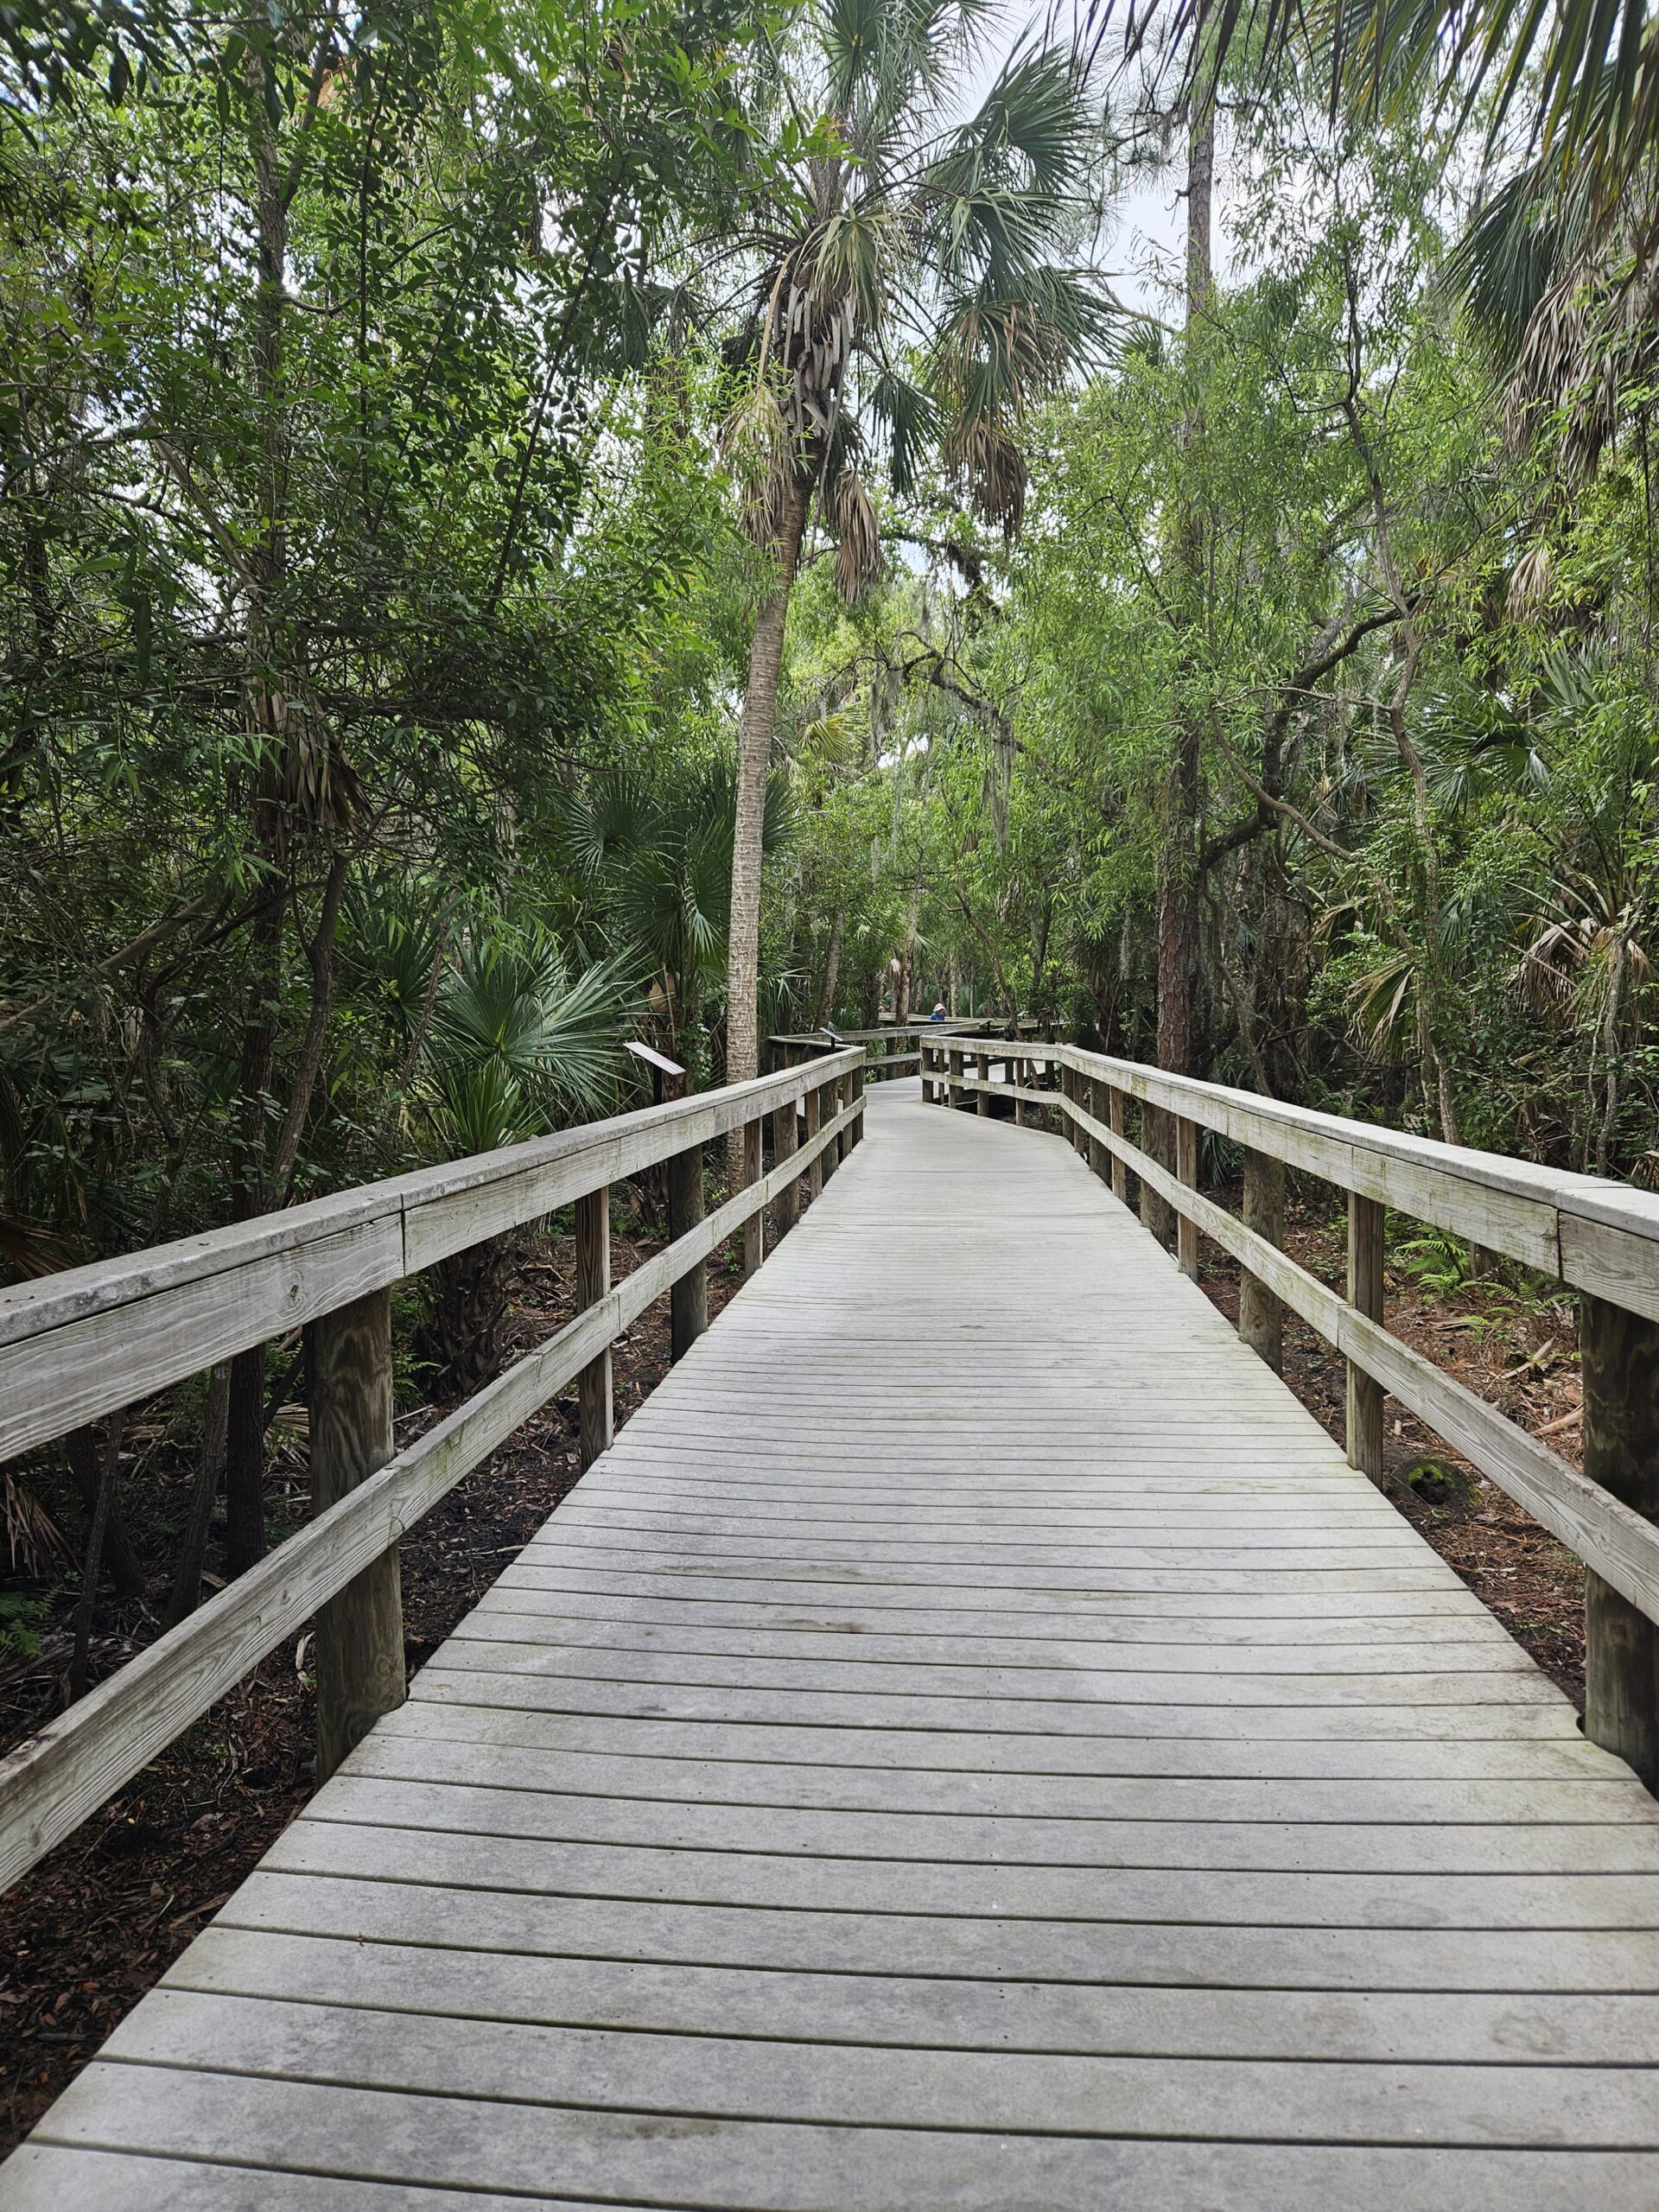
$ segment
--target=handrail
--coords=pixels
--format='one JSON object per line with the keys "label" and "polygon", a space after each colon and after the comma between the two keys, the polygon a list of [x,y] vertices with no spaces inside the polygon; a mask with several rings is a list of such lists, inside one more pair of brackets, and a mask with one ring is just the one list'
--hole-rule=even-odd
{"label": "handrail", "polygon": [[[1391,1392],[1566,1544],[1589,1568],[1586,1733],[1629,1758],[1651,1786],[1658,1784],[1659,1527],[1649,1514],[1659,1503],[1659,1197],[1590,1176],[1550,1169],[1299,1107],[1074,1046],[952,1035],[923,1049],[923,1095],[952,1105],[970,1096],[981,1113],[1007,1096],[1022,1122],[1033,1106],[1055,1109],[1090,1166],[1125,1198],[1130,1171],[1141,1183],[1142,1220],[1149,1220],[1148,1193],[1177,1216],[1179,1265],[1196,1278],[1200,1231],[1242,1263],[1241,1333],[1277,1366],[1280,1306],[1289,1307],[1343,1354],[1348,1364],[1349,1460],[1374,1478],[1382,1472],[1382,1395]],[[1383,1243],[1388,1207],[1461,1235],[1576,1289],[1583,1299],[1586,1468],[1582,1472],[1383,1325]],[[1281,1251],[1283,1168],[1287,1165],[1339,1185],[1349,1196],[1349,1277],[1344,1298]],[[1198,1189],[1198,1128],[1208,1128],[1245,1148],[1245,1218],[1241,1221]],[[1041,1064],[1059,1078],[1053,1090],[1018,1079]],[[1134,1100],[1142,1112],[1139,1144],[1127,1135],[1125,1104]]]}
{"label": "handrail", "polygon": [[[367,1331],[370,1357],[328,1361],[327,1420],[312,1419],[314,1491],[320,1481],[321,1433],[359,1430],[366,1441],[355,1466],[333,1471],[346,1495],[124,1667],[0,1761],[0,1890],[65,1837],[288,1636],[334,1600],[319,1619],[319,1780],[368,1726],[402,1698],[402,1630],[393,1572],[390,1611],[382,1583],[376,1613],[367,1586],[402,1535],[534,1412],[575,1378],[581,1383],[583,1463],[610,1441],[609,1344],[650,1305],[702,1265],[725,1239],[742,1229],[746,1273],[761,1261],[758,1226],[766,1207],[819,1181],[862,1131],[864,1052],[851,1047],[792,1070],[353,1191],[203,1236],[67,1272],[0,1299],[0,1455],[52,1437],[305,1320],[322,1325],[353,1353]],[[576,1201],[580,1311],[575,1318],[402,1452],[391,1450],[389,1287],[406,1273]],[[703,1144],[744,1129],[747,1184],[704,1219],[699,1163],[691,1217],[668,1247],[612,1287],[606,1197],[612,1180],[658,1162],[699,1162]],[[331,1637],[362,1675],[365,1644],[376,1642],[390,1688],[379,1701],[346,1682],[339,1714],[326,1713],[321,1647]],[[773,1120],[775,1166],[763,1173],[760,1137],[766,1116]],[[108,1375],[81,1373],[91,1362],[108,1363]]]}

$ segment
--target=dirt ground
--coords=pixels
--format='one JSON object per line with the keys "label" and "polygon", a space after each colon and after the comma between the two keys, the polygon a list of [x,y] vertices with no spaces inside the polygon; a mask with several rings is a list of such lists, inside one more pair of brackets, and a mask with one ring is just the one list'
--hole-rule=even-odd
{"label": "dirt ground", "polygon": [[[0,2155],[21,2137],[245,1876],[305,1801],[311,1786],[312,1703],[303,1636],[288,1643],[0,1902]],[[1563,1547],[1389,1400],[1385,1487],[1401,1510],[1570,1696],[1583,1701],[1582,1568]],[[1577,1452],[1580,1382],[1571,1309],[1503,1277],[1449,1285],[1402,1262],[1388,1277],[1389,1326],[1570,1458]],[[575,1399],[556,1400],[425,1519],[402,1547],[407,1662],[422,1664],[576,1480]],[[16,1743],[60,1703],[69,1644],[68,1592],[30,1654],[0,1668],[0,1744]],[[105,1609],[93,1652],[95,1675],[106,1675],[149,1640],[167,1592],[167,1514],[153,1530],[134,1528],[152,1575],[144,1605]],[[570,1240],[548,1237],[522,1277],[514,1310],[514,1341],[527,1346],[569,1313],[574,1260]],[[1286,1381],[1331,1433],[1342,1438],[1345,1375],[1342,1360],[1294,1319],[1287,1322]],[[618,1343],[614,1360],[616,1418],[623,1422],[668,1369],[668,1316],[664,1301]],[[1342,1223],[1292,1199],[1286,1240],[1294,1256],[1325,1280],[1339,1284],[1344,1266]],[[303,1518],[304,1467],[296,1409],[270,1477],[277,1517]],[[1205,1244],[1203,1287],[1229,1318],[1236,1318],[1237,1268]],[[717,1312],[738,1282],[733,1253],[710,1265],[709,1310]],[[613,1237],[613,1266],[620,1275],[658,1247],[650,1237]],[[399,1441],[407,1441],[448,1408],[432,1404],[400,1417]]]}

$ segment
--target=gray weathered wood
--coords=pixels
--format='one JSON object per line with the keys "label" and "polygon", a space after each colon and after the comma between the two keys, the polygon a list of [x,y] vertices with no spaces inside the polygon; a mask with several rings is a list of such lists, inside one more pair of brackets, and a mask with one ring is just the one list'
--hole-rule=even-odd
{"label": "gray weathered wood", "polygon": [[[312,1323],[307,1349],[311,1502],[314,1517],[347,1497],[389,1461],[393,1453],[391,1296],[383,1289]],[[395,1543],[319,1607],[315,1639],[317,1780],[326,1780],[364,1738],[375,1721],[403,1703],[406,1688],[399,1559]]]}
{"label": "gray weathered wood", "polygon": [[[1285,1173],[1283,1161],[1253,1149],[1246,1149],[1243,1171],[1242,1217],[1245,1227],[1274,1246],[1282,1246],[1284,1233]],[[1239,1301],[1239,1332],[1242,1340],[1276,1374],[1283,1370],[1283,1308],[1275,1295],[1249,1268],[1241,1268]]]}
{"label": "gray weathered wood", "polygon": [[806,1079],[850,1072],[860,1054],[848,1049],[805,1069],[791,1070],[355,1190],[179,1243],[0,1291],[0,1459],[11,1456],[427,1267],[438,1259],[570,1204],[580,1195],[720,1136],[800,1094]]}
{"label": "gray weathered wood", "polygon": [[[742,1234],[741,1267],[745,1279],[756,1274],[764,1258],[764,1209],[758,1209],[747,1217]],[[758,1119],[746,1127],[743,1143],[744,1187],[752,1186],[760,1179],[763,1162],[763,1125]]]}
{"label": "gray weathered wood", "polygon": [[[1173,1116],[1176,1179],[1189,1189],[1196,1189],[1198,1181],[1198,1126],[1186,1116]],[[1177,1256],[1181,1273],[1196,1282],[1199,1275],[1198,1229],[1189,1213],[1177,1210]]]}
{"label": "gray weathered wood", "polygon": [[[701,1227],[705,1213],[703,1147],[699,1143],[672,1154],[668,1162],[669,1236],[676,1240],[690,1236]],[[701,1261],[679,1274],[672,1287],[671,1304],[671,1360],[677,1363],[708,1328],[707,1274]],[[791,1100],[782,1110],[792,1118],[795,1108]]]}
{"label": "gray weathered wood", "polygon": [[[1348,1205],[1347,1296],[1357,1312],[1381,1325],[1384,1309],[1385,1212],[1379,1202],[1351,1192]],[[1346,1441],[1349,1463],[1376,1480],[1383,1472],[1383,1392],[1380,1383],[1351,1357],[1346,1363]]]}
{"label": "gray weathered wood", "polygon": [[[1585,1475],[1649,1522],[1659,1516],[1659,1329],[1649,1320],[1586,1294],[1580,1300]],[[1659,1625],[1591,1567],[1586,1580],[1586,1734],[1624,1759],[1651,1789],[1659,1788]]]}
{"label": "gray weathered wood", "polygon": [[[245,1675],[262,1656],[386,1552],[408,1528],[537,1409],[565,1387],[689,1266],[700,1262],[814,1155],[804,1151],[645,1265],[404,1451],[136,1659],[0,1760],[0,1890],[7,1886]],[[816,1140],[820,1147],[836,1134],[833,1123]]]}
{"label": "gray weathered wood", "polygon": [[[6,2210],[334,2212],[374,2199],[451,2212],[561,2200],[747,2212],[1091,2212],[1116,2202],[1158,2212],[1550,2212],[1567,2196],[1611,2212],[1649,2212],[1659,2158],[1659,1813],[1623,1764],[1582,1738],[1572,1708],[1100,1184],[1050,1138],[990,1117],[931,1113],[899,1082],[874,1091],[852,1170],[740,1293],[412,1686],[59,2104],[0,2183]],[[509,1389],[497,1421],[597,1349],[804,1163],[798,1153],[619,1284]],[[1124,1160],[1363,1358],[1393,1339],[1117,1133]],[[1083,1094],[1067,1125],[1091,1148],[1114,1137]],[[856,1123],[857,1097],[815,1131],[822,1150]]]}
{"label": "gray weathered wood", "polygon": [[1142,1179],[1159,1186],[1170,1202],[1187,1205],[1205,1233],[1260,1276],[1283,1302],[1471,1460],[1633,1604],[1652,1618],[1659,1611],[1659,1529],[1421,1356],[1359,1313],[1356,1308],[1203,1195],[1188,1192],[1157,1162],[1133,1144],[1120,1141],[1123,1155]]}
{"label": "gray weathered wood", "polygon": [[[604,1186],[577,1199],[575,1211],[575,1301],[579,1313],[597,1306],[607,1298],[610,1289],[609,1187]],[[578,1377],[579,1426],[579,1463],[584,1470],[608,1449],[613,1436],[613,1371],[608,1338],[601,1351],[582,1370]]]}

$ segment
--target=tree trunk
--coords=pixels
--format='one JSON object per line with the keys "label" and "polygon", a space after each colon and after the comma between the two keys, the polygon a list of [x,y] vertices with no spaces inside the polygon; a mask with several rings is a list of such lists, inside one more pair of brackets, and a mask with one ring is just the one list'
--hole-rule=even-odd
{"label": "tree trunk", "polygon": [[[798,469],[786,483],[777,551],[778,580],[757,612],[741,726],[728,935],[726,1076],[728,1082],[749,1081],[759,1073],[758,982],[764,815],[788,607],[804,530],[811,483]],[[741,1133],[733,1139],[737,1149],[734,1188],[741,1175]]]}
{"label": "tree trunk", "polygon": [[[1190,486],[1184,493],[1176,524],[1178,682],[1176,752],[1163,794],[1157,928],[1158,968],[1158,1059],[1160,1066],[1178,1073],[1192,1072],[1192,972],[1196,950],[1197,825],[1203,703],[1196,695],[1195,649],[1201,639],[1205,569],[1204,523]],[[1192,397],[1181,440],[1189,453],[1202,435],[1203,417],[1193,358],[1212,289],[1211,219],[1214,158],[1214,110],[1200,85],[1190,129],[1188,154],[1185,353]]]}
{"label": "tree trunk", "polygon": [[847,918],[845,903],[837,906],[832,922],[819,994],[817,998],[813,1027],[821,1029],[829,1022],[833,1014],[838,986]]}
{"label": "tree trunk", "polygon": [[211,1370],[200,1463],[181,1540],[174,1586],[165,1622],[169,1628],[193,1612],[200,1600],[201,1574],[214,1502],[226,1465],[230,1397],[231,1363],[221,1362]]}
{"label": "tree trunk", "polygon": [[[1197,949],[1198,849],[1200,753],[1205,704],[1198,696],[1197,652],[1202,640],[1205,558],[1202,516],[1190,484],[1184,490],[1176,520],[1174,553],[1177,639],[1176,747],[1161,796],[1157,912],[1157,1059],[1160,1067],[1183,1075],[1193,1072],[1192,981]],[[1211,227],[1214,156],[1214,109],[1203,85],[1198,86],[1189,133],[1186,197],[1188,212],[1185,313],[1186,372],[1192,393],[1181,437],[1189,453],[1202,435],[1203,418],[1194,356],[1212,284]],[[1160,1112],[1154,1116],[1148,1148],[1165,1166],[1174,1169],[1173,1133]],[[1150,1225],[1167,1242],[1175,1227],[1172,1211],[1154,1198]]]}
{"label": "tree trunk", "polygon": [[[84,1529],[90,1532],[98,1507],[105,1430],[95,1423],[71,1433],[65,1440],[66,1455],[82,1509]],[[143,1595],[144,1573],[116,1502],[111,1498],[100,1550],[118,1596],[124,1599]]]}
{"label": "tree trunk", "polygon": [[906,1024],[910,1019],[921,886],[918,881],[912,885],[908,899],[906,936],[901,951],[899,970],[895,987],[894,1020],[899,1027]]}

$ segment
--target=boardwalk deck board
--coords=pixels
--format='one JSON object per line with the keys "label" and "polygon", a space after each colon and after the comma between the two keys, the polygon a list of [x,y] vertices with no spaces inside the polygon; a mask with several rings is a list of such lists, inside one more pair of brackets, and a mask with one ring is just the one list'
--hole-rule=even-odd
{"label": "boardwalk deck board", "polygon": [[721,2212],[1529,2212],[1579,2199],[1611,2212],[1654,2212],[1659,2195],[1659,1808],[1618,1762],[1586,1743],[1561,1697],[1060,1140],[920,1105],[912,1080],[871,1094],[867,1141],[412,1686],[0,2173],[4,2211],[504,2212],[507,2204]]}

